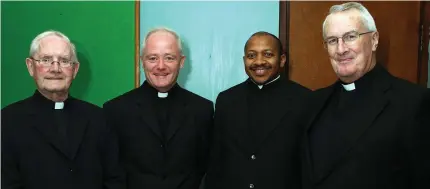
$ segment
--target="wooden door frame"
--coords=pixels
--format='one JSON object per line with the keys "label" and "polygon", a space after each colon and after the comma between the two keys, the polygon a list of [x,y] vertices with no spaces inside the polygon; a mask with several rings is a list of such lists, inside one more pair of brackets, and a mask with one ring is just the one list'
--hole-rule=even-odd
{"label": "wooden door frame", "polygon": [[418,58],[419,62],[418,63],[418,84],[423,85],[421,86],[427,87],[428,79],[428,65],[429,55],[428,50],[430,35],[430,2],[425,1],[421,1],[423,2],[420,2],[420,25],[419,32],[420,30],[419,39],[419,49],[422,49],[419,51]]}
{"label": "wooden door frame", "polygon": [[138,88],[140,85],[140,1],[138,0],[139,1],[135,1],[135,36],[134,59],[134,67],[135,71],[134,78],[134,84],[135,88]]}
{"label": "wooden door frame", "polygon": [[289,12],[290,6],[289,8],[290,2],[288,1],[280,1],[279,4],[279,38],[281,41],[285,55],[286,55],[286,63],[284,67],[284,72],[287,77],[289,77],[289,65],[290,67],[289,60],[289,26],[290,14],[289,16],[290,10]]}
{"label": "wooden door frame", "polygon": [[[419,37],[419,46],[418,57],[417,84],[427,87],[428,77],[428,62],[429,58],[428,51],[428,46],[430,35],[430,2],[422,1],[420,4],[420,30]],[[290,1],[280,1],[279,4],[280,9],[279,14],[279,37],[282,43],[285,53],[287,57],[287,63],[285,66],[285,72],[289,77],[289,39],[290,17]]]}

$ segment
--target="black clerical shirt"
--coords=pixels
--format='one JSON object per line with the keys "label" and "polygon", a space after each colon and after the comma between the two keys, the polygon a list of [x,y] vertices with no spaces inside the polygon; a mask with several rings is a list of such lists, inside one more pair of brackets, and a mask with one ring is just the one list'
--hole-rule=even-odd
{"label": "black clerical shirt", "polygon": [[323,111],[311,129],[309,134],[310,138],[310,148],[314,171],[317,177],[319,176],[336,161],[335,157],[339,157],[338,154],[346,150],[347,138],[346,134],[351,122],[359,121],[361,111],[366,111],[366,104],[362,102],[371,95],[372,83],[377,74],[381,72],[381,68],[378,64],[376,67],[361,78],[354,82],[355,88],[354,90],[346,90],[342,84],[347,85],[339,81],[337,86],[327,103]]}
{"label": "black clerical shirt", "polygon": [[145,81],[143,85],[145,93],[150,97],[152,101],[153,109],[157,118],[158,125],[163,136],[163,139],[165,143],[167,131],[169,129],[170,121],[170,111],[172,108],[173,101],[175,100],[175,96],[177,89],[177,84],[175,84],[167,93],[166,91],[167,95],[166,97],[161,97],[163,96],[158,94],[160,93],[146,81]]}
{"label": "black clerical shirt", "polygon": [[[45,97],[37,90],[36,90],[33,96],[33,97],[36,102],[38,106],[38,110],[39,110],[44,113],[46,122],[53,121],[56,128],[51,128],[58,134],[57,136],[63,147],[68,153],[70,153],[69,144],[69,134],[68,130],[70,129],[68,125],[68,124],[71,120],[70,119],[69,113],[70,113],[66,108],[66,104],[71,103],[68,99],[64,102],[55,102],[50,100]],[[56,107],[56,103],[64,103],[64,104],[61,108],[57,109],[54,107]]]}
{"label": "black clerical shirt", "polygon": [[274,99],[273,94],[277,92],[278,88],[281,86],[280,77],[277,77],[270,82],[263,85],[258,85],[249,78],[247,82],[248,98],[247,97],[248,105],[249,129],[249,133],[254,143],[253,147],[254,146],[259,143],[262,138],[260,130],[261,127],[266,127],[267,121],[269,119],[273,119],[269,116],[273,110],[272,109],[279,99]]}

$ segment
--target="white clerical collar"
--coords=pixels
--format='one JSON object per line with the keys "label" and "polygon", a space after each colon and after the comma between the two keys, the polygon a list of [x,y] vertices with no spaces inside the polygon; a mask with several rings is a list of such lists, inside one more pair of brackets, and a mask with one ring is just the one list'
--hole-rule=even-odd
{"label": "white clerical collar", "polygon": [[353,83],[349,83],[351,84],[342,84],[343,88],[347,91],[351,91],[356,89],[355,86],[355,84]]}
{"label": "white clerical collar", "polygon": [[158,97],[161,98],[166,98],[168,96],[168,92],[164,93],[160,92],[158,92]]}
{"label": "white clerical collar", "polygon": [[267,85],[279,79],[280,77],[280,76],[279,74],[276,78],[269,82],[262,85],[260,85],[256,83],[251,79],[252,83],[253,81],[255,85],[256,84],[260,90],[261,89],[262,89],[264,85]]}
{"label": "white clerical collar", "polygon": [[64,107],[64,102],[55,102],[55,107],[53,108],[58,109],[63,109]]}

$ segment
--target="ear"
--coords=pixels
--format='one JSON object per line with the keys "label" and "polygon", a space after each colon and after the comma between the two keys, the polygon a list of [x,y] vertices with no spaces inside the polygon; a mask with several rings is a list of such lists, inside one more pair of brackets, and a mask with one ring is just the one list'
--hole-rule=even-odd
{"label": "ear", "polygon": [[144,61],[144,57],[142,54],[139,58],[140,60],[140,64],[142,68],[142,70],[145,70]]}
{"label": "ear", "polygon": [[186,57],[187,56],[182,55],[180,59],[180,63],[179,61],[180,65],[181,70],[182,69],[184,65]]}
{"label": "ear", "polygon": [[285,65],[286,61],[286,55],[284,54],[282,54],[280,58],[280,66],[282,69]]}
{"label": "ear", "polygon": [[77,61],[73,66],[73,78],[74,80],[78,72],[80,65],[79,61],[78,63]]}
{"label": "ear", "polygon": [[28,71],[31,77],[32,76],[33,78],[34,72],[34,65],[32,59],[28,58],[26,58],[26,64]]}
{"label": "ear", "polygon": [[379,33],[377,30],[372,36],[372,51],[376,51],[377,47],[378,47],[379,39]]}

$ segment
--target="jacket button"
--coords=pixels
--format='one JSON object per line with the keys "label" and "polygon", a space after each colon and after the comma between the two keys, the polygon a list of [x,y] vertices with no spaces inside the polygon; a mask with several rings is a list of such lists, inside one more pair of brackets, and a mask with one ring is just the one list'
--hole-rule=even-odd
{"label": "jacket button", "polygon": [[72,172],[74,170],[70,168],[69,171]]}
{"label": "jacket button", "polygon": [[256,156],[255,155],[251,155],[251,159],[254,160],[256,159]]}
{"label": "jacket button", "polygon": [[162,143],[160,146],[162,149],[164,147]]}
{"label": "jacket button", "polygon": [[250,184],[249,187],[250,188],[254,188],[255,187],[254,184]]}

